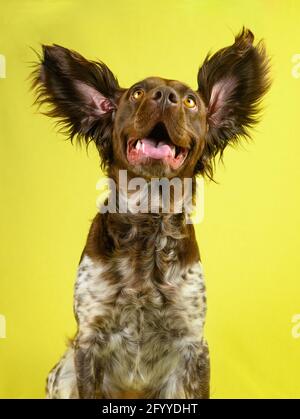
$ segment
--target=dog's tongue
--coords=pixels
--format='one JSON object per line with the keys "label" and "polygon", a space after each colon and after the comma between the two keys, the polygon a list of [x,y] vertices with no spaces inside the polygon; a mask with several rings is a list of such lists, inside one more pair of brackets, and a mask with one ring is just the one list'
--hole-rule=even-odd
{"label": "dog's tongue", "polygon": [[143,138],[141,141],[143,154],[149,157],[156,159],[162,159],[168,156],[172,155],[172,151],[170,145],[169,145],[163,141],[158,142],[152,139],[148,138]]}

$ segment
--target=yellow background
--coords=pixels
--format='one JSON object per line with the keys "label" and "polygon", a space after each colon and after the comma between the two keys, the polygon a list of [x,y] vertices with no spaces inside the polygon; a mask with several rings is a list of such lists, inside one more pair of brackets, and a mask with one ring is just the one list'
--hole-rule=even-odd
{"label": "yellow background", "polygon": [[6,57],[6,79],[0,79],[0,187],[1,210],[0,251],[0,313],[6,317],[7,339],[0,339],[0,397],[44,398],[44,384],[47,373],[64,351],[65,341],[75,330],[72,308],[73,286],[77,264],[84,245],[90,222],[96,211],[96,183],[100,175],[97,153],[91,147],[89,154],[72,146],[56,133],[53,121],[37,114],[32,105],[32,96],[27,78],[34,55],[30,47],[38,49],[41,43],[58,43],[78,51],[90,59],[101,58],[116,73],[122,86],[126,87],[147,76],[155,75],[182,80],[196,89],[197,69],[207,52],[231,44],[235,33],[244,25],[252,29],[258,39],[264,37],[273,62],[272,73],[274,84],[265,101],[264,119],[253,133],[254,142],[225,153],[225,167],[219,166],[216,177],[219,184],[208,183],[205,188],[205,220],[196,228],[206,275],[209,307],[206,332],[210,346],[212,365],[211,391],[214,398],[285,397],[300,397],[300,340],[292,336],[292,317],[300,311],[300,237],[299,230],[300,140],[299,136],[300,106],[300,80],[292,76],[292,56],[300,52],[300,1],[254,0],[250,1],[232,0],[98,0],[6,1],[0,0],[0,53]]}

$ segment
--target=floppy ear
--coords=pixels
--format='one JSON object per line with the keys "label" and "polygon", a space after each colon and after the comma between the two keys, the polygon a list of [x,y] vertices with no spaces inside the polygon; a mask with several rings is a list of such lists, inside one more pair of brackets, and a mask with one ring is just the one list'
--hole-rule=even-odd
{"label": "floppy ear", "polygon": [[50,107],[45,113],[49,116],[57,118],[64,127],[66,132],[71,140],[76,136],[87,143],[94,140],[100,152],[104,164],[109,163],[112,157],[111,148],[111,139],[113,119],[119,97],[122,92],[117,80],[107,66],[101,62],[89,61],[77,53],[57,45],[43,47],[43,54],[36,70],[33,74],[33,86],[37,94],[36,102],[40,105],[45,103]]}
{"label": "floppy ear", "polygon": [[197,168],[198,172],[205,173],[210,177],[213,175],[212,160],[219,152],[222,157],[223,150],[228,144],[236,141],[241,136],[249,136],[248,128],[257,122],[260,100],[270,87],[269,72],[269,63],[263,43],[259,42],[257,46],[253,46],[254,36],[250,30],[244,28],[236,37],[234,44],[226,48],[220,50],[212,56],[207,56],[198,74],[198,91],[207,106],[207,127],[206,144]]}

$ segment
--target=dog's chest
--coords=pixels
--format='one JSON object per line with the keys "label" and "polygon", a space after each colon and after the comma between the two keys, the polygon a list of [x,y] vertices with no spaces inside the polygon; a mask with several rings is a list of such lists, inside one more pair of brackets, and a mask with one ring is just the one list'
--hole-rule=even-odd
{"label": "dog's chest", "polygon": [[178,263],[170,263],[158,282],[155,267],[145,260],[146,265],[137,264],[127,256],[123,255],[105,263],[98,263],[85,256],[80,264],[75,289],[75,312],[78,320],[81,339],[87,345],[96,338],[99,343],[99,356],[105,360],[105,365],[109,370],[107,386],[111,385],[112,381],[119,382],[121,387],[141,388],[159,375],[163,376],[176,367],[179,359],[177,354],[182,353],[187,345],[201,341],[205,312],[205,292],[201,265],[198,263],[181,270]]}

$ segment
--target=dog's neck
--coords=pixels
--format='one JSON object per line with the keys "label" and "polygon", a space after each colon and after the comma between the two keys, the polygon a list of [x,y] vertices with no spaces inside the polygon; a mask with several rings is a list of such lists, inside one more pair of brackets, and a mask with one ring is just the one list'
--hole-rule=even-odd
{"label": "dog's neck", "polygon": [[[183,261],[183,264],[200,260],[193,227],[183,206],[179,212],[174,204],[178,196],[171,193],[169,210],[167,212],[161,205],[161,194],[158,199],[159,205],[155,206],[155,211],[151,211],[151,205],[142,207],[144,211],[139,211],[135,204],[139,199],[138,191],[132,191],[127,183],[119,182],[119,178],[111,185],[109,196],[99,207],[99,212],[94,221],[88,238],[86,250],[90,256],[108,259],[118,256],[127,259],[133,254],[142,260],[147,255],[155,260],[158,266],[167,266],[169,262]],[[141,198],[151,201],[151,191],[146,188],[146,193]],[[144,182],[149,187],[149,182]]]}
{"label": "dog's neck", "polygon": [[186,224],[185,214],[121,214],[117,213],[113,214],[102,214],[110,245],[110,249],[109,253],[112,255],[116,254],[121,255],[133,254],[142,260],[147,256],[152,255],[157,265],[166,269],[169,263],[177,263],[182,261],[184,265],[192,261],[199,260],[198,248],[196,244],[194,229],[192,224]]}
{"label": "dog's neck", "polygon": [[180,240],[187,237],[187,225],[185,220],[185,216],[183,213],[177,214],[154,214],[150,213],[144,214],[140,213],[134,214],[131,213],[123,214],[116,213],[112,214],[107,213],[106,215],[106,222],[109,227],[109,234],[116,239],[116,245],[129,245],[139,240],[146,241],[152,236],[153,240],[162,237],[170,238],[174,241]]}
{"label": "dog's neck", "polygon": [[105,260],[110,260],[116,257],[128,259],[137,258],[142,262],[146,256],[152,257],[160,271],[164,265],[164,271],[170,263],[178,263],[185,267],[190,263],[194,263],[200,259],[193,225],[186,223],[184,214],[132,214],[108,213],[102,214],[98,213],[92,224],[85,249],[85,253],[94,259]]}

